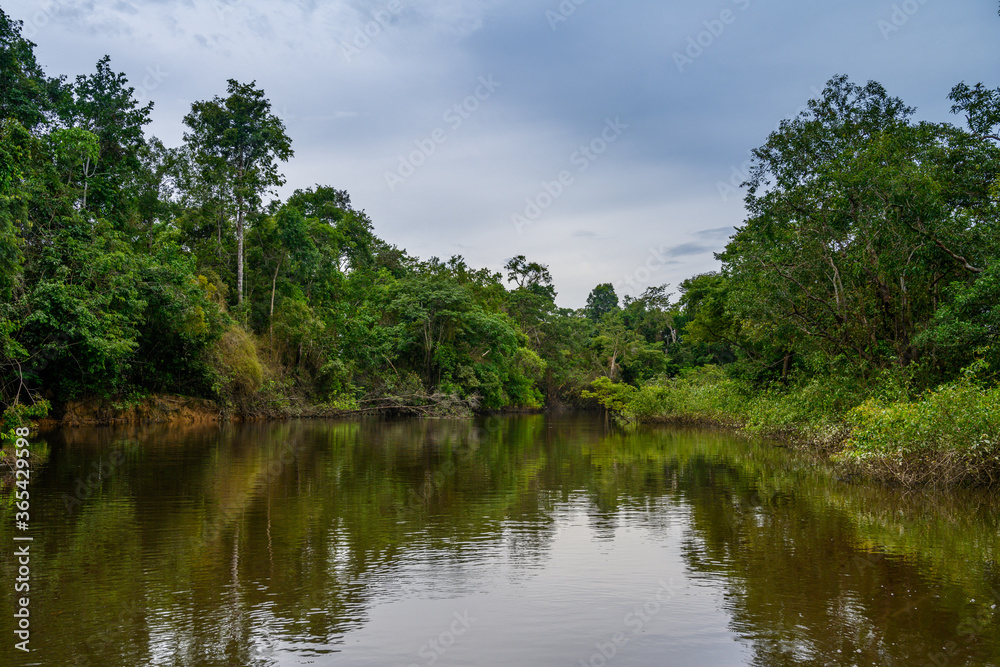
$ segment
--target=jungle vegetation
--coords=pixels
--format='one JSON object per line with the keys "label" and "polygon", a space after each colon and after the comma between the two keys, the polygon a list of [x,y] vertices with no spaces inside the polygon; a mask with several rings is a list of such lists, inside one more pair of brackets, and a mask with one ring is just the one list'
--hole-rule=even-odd
{"label": "jungle vegetation", "polygon": [[912,479],[908,462],[946,459],[950,476],[980,476],[1000,465],[1000,262],[1000,90],[960,82],[949,95],[960,124],[916,120],[914,110],[873,81],[861,86],[837,75],[801,115],[784,121],[754,153],[745,199],[747,214],[720,255],[721,270],[688,278],[672,294],[664,284],[620,300],[611,283],[598,283],[582,309],[560,308],[549,268],[522,255],[509,259],[502,273],[469,266],[462,257],[420,259],[376,236],[371,218],[334,184],[298,189],[283,200],[273,197],[294,147],[257,83],[228,80],[224,93],[192,104],[182,145],[170,148],[145,132],[153,103],[142,104],[107,56],[76,79],[46,75],[18,22],[0,11],[0,393],[6,432],[17,421],[57,413],[68,402],[90,396],[125,402],[162,392],[202,397],[242,415],[304,414],[313,409],[443,414],[602,404],[624,421],[711,420],[792,432],[835,443],[841,457]]}

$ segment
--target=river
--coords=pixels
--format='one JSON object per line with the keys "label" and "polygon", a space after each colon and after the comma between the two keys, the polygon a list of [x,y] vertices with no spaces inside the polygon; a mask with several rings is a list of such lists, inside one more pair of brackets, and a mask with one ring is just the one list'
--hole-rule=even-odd
{"label": "river", "polygon": [[[0,654],[18,665],[293,666],[549,666],[1000,665],[1000,502],[987,492],[915,493],[842,481],[824,464],[772,443],[714,430],[659,427],[622,431],[594,416],[485,417],[476,421],[301,421],[260,424],[67,429],[44,435],[49,458],[37,460],[31,481],[31,653],[14,651],[15,618],[3,613]],[[16,609],[14,548],[2,549],[5,610]],[[10,546],[15,535],[12,500],[6,499],[0,541]]]}

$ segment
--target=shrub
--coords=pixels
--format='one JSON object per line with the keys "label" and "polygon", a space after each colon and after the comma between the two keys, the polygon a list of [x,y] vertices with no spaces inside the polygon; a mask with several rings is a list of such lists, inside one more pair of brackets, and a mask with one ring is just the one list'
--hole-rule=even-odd
{"label": "shrub", "polygon": [[865,402],[847,414],[846,421],[853,430],[839,459],[862,465],[906,483],[926,481],[927,471],[934,470],[942,483],[961,479],[995,481],[1000,465],[1000,388],[983,389],[967,377],[927,393],[917,401],[895,402],[873,399]]}
{"label": "shrub", "polygon": [[264,383],[264,369],[258,354],[257,346],[252,336],[235,324],[230,326],[214,344],[209,348],[207,361],[213,380],[213,390],[224,404],[230,406],[251,407]]}

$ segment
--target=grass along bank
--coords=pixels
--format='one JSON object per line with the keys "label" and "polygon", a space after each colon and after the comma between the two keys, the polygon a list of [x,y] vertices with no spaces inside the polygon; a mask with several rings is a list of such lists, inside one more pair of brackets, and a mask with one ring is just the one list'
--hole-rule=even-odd
{"label": "grass along bank", "polygon": [[911,397],[903,381],[887,372],[865,382],[848,376],[815,377],[799,383],[775,384],[764,390],[730,376],[717,366],[689,370],[675,378],[655,381],[636,387],[600,378],[589,393],[624,423],[712,423],[784,439],[828,454],[831,461],[853,474],[906,486],[1000,485],[1000,387],[986,387],[977,380],[974,367],[957,380]]}

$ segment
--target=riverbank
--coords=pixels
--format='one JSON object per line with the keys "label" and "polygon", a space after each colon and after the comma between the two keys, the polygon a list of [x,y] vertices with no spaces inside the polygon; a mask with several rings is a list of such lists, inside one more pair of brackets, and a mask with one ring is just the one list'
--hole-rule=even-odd
{"label": "riverbank", "polygon": [[219,405],[211,400],[174,395],[153,395],[129,401],[115,401],[103,398],[91,397],[67,402],[58,412],[40,422],[39,426],[68,426],[164,423],[194,423],[219,421],[225,414]]}
{"label": "riverbank", "polygon": [[694,370],[673,379],[634,387],[603,380],[594,383],[594,391],[589,393],[614,413],[624,423],[710,424],[772,437],[821,454],[851,477],[861,477],[907,487],[968,485],[995,488],[1000,486],[1000,389],[981,386],[971,375],[913,397],[902,383],[887,375],[862,383],[855,378],[828,376],[803,382],[760,389],[731,378],[718,368],[708,367]]}
{"label": "riverbank", "polygon": [[[653,423],[719,427],[765,436],[817,454],[841,469],[842,475],[909,487],[1000,486],[1000,388],[985,388],[970,376],[914,397],[907,394],[906,387],[886,375],[863,384],[855,378],[829,376],[760,390],[730,377],[719,367],[706,367],[686,372],[675,378],[635,387],[599,379],[587,395],[613,412],[617,420],[626,424]],[[180,424],[301,418],[342,418],[377,414],[440,418],[463,418],[482,413],[475,402],[440,393],[381,397],[341,404],[315,405],[286,399],[249,412],[204,399],[170,395],[155,395],[125,402],[94,398],[69,402],[36,424],[41,428],[131,424]]]}
{"label": "riverbank", "polygon": [[534,414],[544,410],[518,407],[504,410],[480,410],[477,401],[436,392],[415,394],[383,396],[333,404],[316,404],[287,398],[265,404],[250,406],[231,406],[207,399],[168,394],[159,394],[127,400],[114,400],[98,397],[90,397],[71,401],[52,409],[46,417],[32,420],[36,427],[44,429],[64,427],[153,424],[188,424],[212,422],[357,417],[375,414],[427,418],[467,418],[479,414]]}

